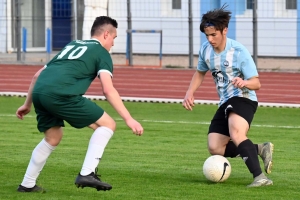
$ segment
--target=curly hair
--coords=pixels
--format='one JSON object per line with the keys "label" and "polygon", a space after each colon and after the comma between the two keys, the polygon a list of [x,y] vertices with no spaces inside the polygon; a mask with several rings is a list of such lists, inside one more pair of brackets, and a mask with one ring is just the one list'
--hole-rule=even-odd
{"label": "curly hair", "polygon": [[212,10],[202,15],[202,17],[200,27],[200,31],[204,33],[204,29],[210,26],[214,26],[216,30],[222,31],[220,32],[222,33],[224,29],[224,28],[228,28],[228,26],[231,16],[231,11],[227,10],[225,10],[228,6],[225,2],[221,8]]}

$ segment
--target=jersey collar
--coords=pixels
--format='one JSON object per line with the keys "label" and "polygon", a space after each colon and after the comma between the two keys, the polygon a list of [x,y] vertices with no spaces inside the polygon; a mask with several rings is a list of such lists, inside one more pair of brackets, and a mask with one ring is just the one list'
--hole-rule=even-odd
{"label": "jersey collar", "polygon": [[99,40],[95,38],[91,38],[91,40],[95,40],[99,42],[101,45],[102,46],[103,46]]}

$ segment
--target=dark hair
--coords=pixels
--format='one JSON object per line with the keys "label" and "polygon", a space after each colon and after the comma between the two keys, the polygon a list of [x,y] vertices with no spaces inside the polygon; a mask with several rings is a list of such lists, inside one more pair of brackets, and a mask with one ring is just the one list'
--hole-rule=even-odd
{"label": "dark hair", "polygon": [[225,3],[221,8],[212,10],[202,15],[202,17],[200,27],[200,31],[204,33],[204,29],[210,26],[214,26],[216,30],[223,32],[224,28],[228,28],[229,21],[231,17],[231,11],[225,10],[226,9],[228,5]]}
{"label": "dark hair", "polygon": [[100,17],[96,17],[96,19],[95,19],[91,29],[91,36],[98,35],[102,33],[103,29],[100,29],[104,26],[102,25],[107,25],[109,24],[116,28],[118,28],[118,24],[116,20],[111,18],[107,16],[98,16]]}

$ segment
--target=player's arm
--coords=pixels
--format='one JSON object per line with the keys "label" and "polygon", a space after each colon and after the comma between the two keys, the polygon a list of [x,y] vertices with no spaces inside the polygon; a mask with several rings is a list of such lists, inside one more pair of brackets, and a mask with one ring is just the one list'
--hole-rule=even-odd
{"label": "player's arm", "polygon": [[240,66],[242,73],[244,77],[244,81],[242,78],[238,77],[234,77],[232,80],[232,82],[235,87],[242,88],[247,88],[251,90],[259,90],[261,86],[258,76],[257,68],[255,63],[249,52],[245,49],[244,50],[240,52],[238,60],[238,66]]}
{"label": "player's arm", "polygon": [[135,120],[134,120],[125,106],[118,92],[113,85],[112,79],[109,73],[105,72],[101,72],[99,75],[102,86],[104,96],[105,96],[108,101],[117,112],[123,119],[126,122],[127,126],[131,128],[133,132],[139,135],[143,134],[143,127]]}
{"label": "player's arm", "polygon": [[244,80],[238,77],[236,77],[232,79],[233,85],[236,87],[241,88],[245,87],[251,90],[259,90],[261,86],[259,78],[256,76],[249,79],[245,80]]}
{"label": "player's arm", "polygon": [[192,108],[194,105],[194,92],[199,88],[203,81],[206,73],[205,71],[199,71],[197,70],[194,74],[192,78],[188,89],[185,96],[182,106],[188,110],[192,110]]}
{"label": "player's arm", "polygon": [[19,107],[16,113],[16,115],[19,119],[23,119],[23,116],[29,113],[31,109],[32,103],[32,92],[37,79],[41,72],[41,71],[45,69],[44,67],[42,68],[36,72],[32,79],[31,83],[29,87],[26,99],[24,103],[21,107]]}
{"label": "player's arm", "polygon": [[104,96],[106,97],[108,101],[118,113],[125,121],[131,118],[132,118],[129,112],[126,108],[122,101],[120,96],[117,90],[114,88],[110,74],[105,72],[101,72],[100,75],[100,79],[102,84],[103,92]]}
{"label": "player's arm", "polygon": [[189,87],[187,91],[187,93],[190,92],[188,93],[193,93],[199,88],[203,81],[206,73],[205,71],[197,71],[199,70],[195,71],[195,72],[191,80]]}

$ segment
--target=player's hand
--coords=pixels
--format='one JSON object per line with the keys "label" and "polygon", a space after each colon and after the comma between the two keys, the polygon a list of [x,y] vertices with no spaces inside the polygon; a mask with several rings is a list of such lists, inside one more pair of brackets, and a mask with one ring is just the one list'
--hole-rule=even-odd
{"label": "player's hand", "polygon": [[22,106],[18,108],[16,112],[16,116],[20,119],[23,120],[23,116],[24,116],[30,112],[31,108],[32,107],[30,107],[23,105]]}
{"label": "player's hand", "polygon": [[247,81],[244,80],[239,77],[234,77],[232,80],[232,85],[233,83],[234,87],[241,88],[245,87]]}
{"label": "player's hand", "polygon": [[143,134],[144,130],[140,123],[135,120],[136,119],[131,118],[131,119],[125,121],[128,127],[132,129],[131,130],[133,131],[133,133],[139,136],[141,136]]}
{"label": "player's hand", "polygon": [[191,94],[187,93],[183,101],[182,106],[187,110],[192,110],[194,106],[194,98],[193,94]]}

